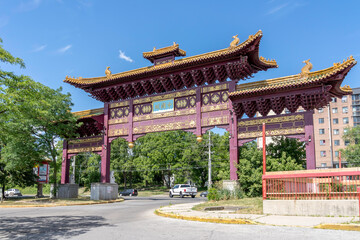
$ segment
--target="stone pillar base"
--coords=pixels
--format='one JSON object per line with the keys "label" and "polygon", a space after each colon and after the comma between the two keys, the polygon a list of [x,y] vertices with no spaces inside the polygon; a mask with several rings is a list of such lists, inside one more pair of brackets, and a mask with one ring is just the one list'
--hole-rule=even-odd
{"label": "stone pillar base", "polygon": [[238,180],[223,180],[223,189],[229,190],[231,192],[235,192],[235,191],[240,189],[240,184]]}
{"label": "stone pillar base", "polygon": [[79,185],[77,184],[60,184],[58,190],[58,197],[59,199],[74,198],[78,198],[78,193]]}
{"label": "stone pillar base", "polygon": [[114,200],[118,198],[118,184],[110,183],[92,183],[91,186],[91,200]]}

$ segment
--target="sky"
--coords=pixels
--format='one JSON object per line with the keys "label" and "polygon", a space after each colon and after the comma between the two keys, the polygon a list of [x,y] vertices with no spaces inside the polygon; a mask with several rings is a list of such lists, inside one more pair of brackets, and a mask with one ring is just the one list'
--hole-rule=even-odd
{"label": "sky", "polygon": [[[95,100],[83,91],[63,82],[65,76],[84,77],[93,77],[104,76],[105,69],[108,65],[113,74],[152,65],[149,61],[142,57],[143,52],[152,51],[153,47],[159,48],[168,46],[175,42],[180,44],[180,48],[186,51],[188,57],[229,47],[233,35],[238,34],[241,43],[260,29],[264,32],[260,45],[260,55],[277,61],[279,68],[257,73],[254,78],[239,82],[243,83],[291,75],[300,73],[304,60],[311,59],[314,71],[329,67],[353,54],[355,60],[360,60],[360,1],[273,0],[255,1],[209,1],[175,1],[69,0],[0,0],[0,36],[3,40],[3,47],[15,56],[23,59],[26,65],[26,69],[5,65],[3,69],[30,76],[35,80],[52,88],[62,87],[64,93],[70,92],[74,104],[72,111],[78,111],[103,107],[103,103]],[[352,87],[360,87],[360,66],[355,66],[350,72],[343,83]]]}

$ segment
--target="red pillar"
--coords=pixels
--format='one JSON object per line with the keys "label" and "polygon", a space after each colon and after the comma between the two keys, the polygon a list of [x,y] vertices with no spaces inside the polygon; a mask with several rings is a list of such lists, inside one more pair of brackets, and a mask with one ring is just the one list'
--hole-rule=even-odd
{"label": "red pillar", "polygon": [[108,135],[108,122],[109,104],[105,102],[104,107],[104,132],[102,149],[101,158],[101,180],[100,178],[101,183],[110,183],[110,152],[111,148]]}
{"label": "red pillar", "polygon": [[[266,173],[266,128],[265,123],[263,123],[262,130],[263,149],[263,175],[267,174]],[[266,180],[264,179],[262,180],[263,194],[263,199],[266,199]]]}
{"label": "red pillar", "polygon": [[[229,98],[229,110],[230,108],[229,117],[229,126],[230,138],[229,143],[230,147],[229,152],[230,150],[230,180],[238,180],[237,169],[236,165],[238,164],[238,132],[237,117],[233,108],[232,102]],[[236,82],[230,82],[229,85],[229,92],[232,92],[236,90]]]}
{"label": "red pillar", "polygon": [[68,144],[67,140],[64,140],[63,143],[63,153],[62,160],[61,177],[61,184],[65,184],[69,183],[69,176],[70,164],[70,160],[68,156]]}

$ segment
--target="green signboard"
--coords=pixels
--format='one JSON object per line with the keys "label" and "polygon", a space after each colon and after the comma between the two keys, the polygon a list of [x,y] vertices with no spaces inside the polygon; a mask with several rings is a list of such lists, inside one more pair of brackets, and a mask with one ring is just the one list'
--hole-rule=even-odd
{"label": "green signboard", "polygon": [[158,113],[162,112],[173,111],[174,109],[174,99],[167,99],[169,100],[164,100],[151,103],[153,104],[153,113]]}

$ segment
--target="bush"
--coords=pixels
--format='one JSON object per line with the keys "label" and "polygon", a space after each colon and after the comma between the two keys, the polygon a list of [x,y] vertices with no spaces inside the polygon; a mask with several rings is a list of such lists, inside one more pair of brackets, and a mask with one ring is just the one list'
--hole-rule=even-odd
{"label": "bush", "polygon": [[215,188],[210,188],[208,192],[208,196],[207,194],[208,200],[213,200],[217,201],[221,198],[220,197],[218,190]]}
{"label": "bush", "polygon": [[244,195],[241,189],[242,188],[238,188],[233,192],[227,189],[223,189],[221,185],[222,184],[217,183],[216,185],[215,183],[216,188],[211,188],[208,193],[208,200],[212,200],[217,201],[221,200],[240,199],[244,197]]}

